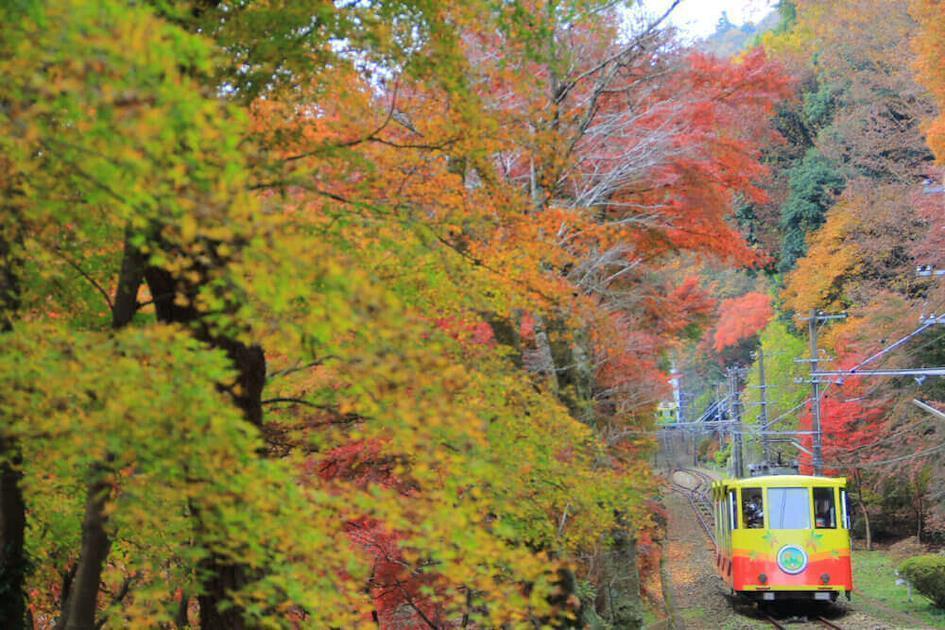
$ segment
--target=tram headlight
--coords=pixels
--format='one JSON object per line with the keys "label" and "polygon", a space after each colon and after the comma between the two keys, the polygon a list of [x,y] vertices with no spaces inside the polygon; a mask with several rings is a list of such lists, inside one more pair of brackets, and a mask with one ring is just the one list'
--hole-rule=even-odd
{"label": "tram headlight", "polygon": [[768,579],[767,575],[765,573],[761,573],[760,575],[759,573],[758,579],[759,583],[763,585],[767,583]]}
{"label": "tram headlight", "polygon": [[825,573],[820,576],[822,583],[826,585],[830,582],[830,575],[826,573]]}

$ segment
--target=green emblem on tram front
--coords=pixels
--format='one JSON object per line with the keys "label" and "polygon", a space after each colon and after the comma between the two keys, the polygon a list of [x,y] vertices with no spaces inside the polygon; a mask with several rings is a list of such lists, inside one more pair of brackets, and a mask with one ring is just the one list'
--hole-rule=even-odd
{"label": "green emblem on tram front", "polygon": [[800,547],[793,545],[786,545],[780,549],[777,555],[777,564],[784,572],[792,575],[800,573],[806,568],[808,561],[807,554]]}

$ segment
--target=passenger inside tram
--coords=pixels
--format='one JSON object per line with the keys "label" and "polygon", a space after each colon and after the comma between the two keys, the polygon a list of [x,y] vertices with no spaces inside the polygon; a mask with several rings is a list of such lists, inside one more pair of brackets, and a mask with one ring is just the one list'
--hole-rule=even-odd
{"label": "passenger inside tram", "polygon": [[745,489],[743,492],[743,511],[744,520],[746,528],[763,528],[764,519],[763,502],[760,489]]}
{"label": "passenger inside tram", "polygon": [[836,512],[834,498],[834,492],[832,488],[814,488],[815,528],[836,528]]}

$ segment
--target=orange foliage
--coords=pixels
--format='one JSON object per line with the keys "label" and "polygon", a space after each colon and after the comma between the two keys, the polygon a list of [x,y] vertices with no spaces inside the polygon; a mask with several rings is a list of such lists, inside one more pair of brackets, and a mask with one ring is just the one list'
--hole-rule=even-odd
{"label": "orange foliage", "polygon": [[915,65],[919,78],[937,101],[941,113],[931,122],[927,130],[927,141],[941,164],[945,162],[945,68],[941,62],[945,57],[945,0],[913,0],[911,7],[912,14],[921,27],[913,42],[914,49],[917,54]]}
{"label": "orange foliage", "polygon": [[785,305],[788,309],[798,313],[805,313],[814,308],[842,308],[844,278],[857,271],[860,257],[859,249],[850,237],[851,232],[857,223],[848,203],[842,203],[829,211],[826,224],[809,238],[810,244],[808,255],[798,261],[797,268],[787,276],[784,293]]}

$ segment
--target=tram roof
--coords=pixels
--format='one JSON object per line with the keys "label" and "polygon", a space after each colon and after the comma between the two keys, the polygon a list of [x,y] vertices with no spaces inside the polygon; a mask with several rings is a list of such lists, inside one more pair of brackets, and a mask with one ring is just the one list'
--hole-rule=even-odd
{"label": "tram roof", "polygon": [[713,483],[727,487],[740,488],[764,486],[768,487],[803,486],[845,486],[847,480],[843,477],[835,477],[800,475],[769,475],[763,476],[724,479]]}

